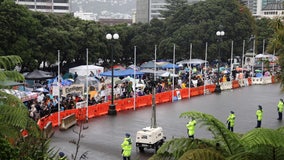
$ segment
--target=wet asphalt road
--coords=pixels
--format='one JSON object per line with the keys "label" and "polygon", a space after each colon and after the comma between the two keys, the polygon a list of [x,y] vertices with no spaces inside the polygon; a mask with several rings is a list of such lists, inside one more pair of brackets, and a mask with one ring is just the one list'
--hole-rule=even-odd
{"label": "wet asphalt road", "polygon": [[[277,105],[280,98],[284,98],[284,93],[281,92],[280,88],[280,84],[270,84],[266,85],[256,85],[232,90],[224,91],[220,94],[213,94],[195,97],[191,97],[190,99],[185,99],[171,103],[166,103],[157,105],[157,124],[163,128],[163,129],[168,141],[174,137],[187,137],[185,125],[189,119],[179,118],[179,115],[184,112],[191,111],[198,111],[213,115],[221,121],[225,122],[228,115],[231,110],[235,111],[236,119],[234,132],[244,133],[252,129],[256,126],[256,118],[255,113],[259,104],[263,106],[264,115],[263,116],[262,127],[274,129],[283,126],[284,122],[277,121]],[[80,142],[79,155],[88,150],[88,160],[118,160],[122,159],[120,152],[121,152],[120,144],[122,143],[124,136],[126,132],[131,134],[134,143],[132,153],[132,160],[146,160],[154,154],[154,150],[147,150],[143,153],[136,151],[135,142],[135,133],[145,127],[150,126],[151,121],[150,120],[152,111],[151,107],[143,107],[145,108],[140,108],[135,111],[131,110],[118,112],[117,116],[103,116],[90,119],[88,123],[83,126],[89,128],[82,131],[83,137]],[[71,160],[71,154],[74,154],[76,149],[74,144],[70,143],[70,141],[78,139],[78,135],[72,131],[78,131],[78,126],[75,126],[66,131],[60,131],[56,129],[55,133],[52,138],[51,145],[60,151],[63,151]],[[211,134],[204,128],[199,128],[197,124],[195,135],[196,138],[210,138]]]}

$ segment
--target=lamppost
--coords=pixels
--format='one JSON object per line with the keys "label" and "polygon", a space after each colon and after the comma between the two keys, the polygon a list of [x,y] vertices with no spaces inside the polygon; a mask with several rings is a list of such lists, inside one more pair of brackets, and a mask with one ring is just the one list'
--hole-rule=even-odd
{"label": "lamppost", "polygon": [[[111,104],[109,106],[108,115],[115,115],[117,114],[114,102],[114,76],[113,61],[113,56],[114,52],[113,54],[114,50],[112,42],[111,44]],[[107,41],[108,40],[112,40],[112,39],[116,40],[119,39],[119,35],[116,33],[112,35],[113,34],[108,33],[106,36]]]}
{"label": "lamppost", "polygon": [[218,47],[218,64],[217,71],[218,69],[217,74],[217,82],[215,90],[216,93],[221,93],[220,82],[219,84],[220,78],[220,66],[221,58],[220,53],[221,55],[220,50],[220,43],[222,42],[222,38],[225,34],[224,30],[223,32],[221,25],[219,28],[219,31],[216,32],[216,36],[218,37],[218,42],[217,40],[218,44],[217,43]]}

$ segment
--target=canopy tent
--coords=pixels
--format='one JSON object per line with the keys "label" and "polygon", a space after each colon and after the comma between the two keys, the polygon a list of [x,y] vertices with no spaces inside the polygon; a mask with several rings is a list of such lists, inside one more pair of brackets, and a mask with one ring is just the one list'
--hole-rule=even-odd
{"label": "canopy tent", "polygon": [[271,62],[277,61],[278,59],[279,58],[271,54],[258,54],[254,57],[257,59],[262,59],[260,60],[265,59],[267,59]]}
{"label": "canopy tent", "polygon": [[207,63],[209,62],[201,59],[192,59],[190,60],[183,60],[176,63],[178,65],[193,65],[191,64],[195,65],[193,64],[199,64],[200,65],[206,63]]}
{"label": "canopy tent", "polygon": [[[118,77],[123,76],[123,75],[120,70],[113,70],[113,75],[114,77]],[[100,76],[111,77],[112,75],[112,71],[108,71],[101,73]]]}
{"label": "canopy tent", "polygon": [[19,98],[23,102],[35,99],[38,97],[38,93],[26,91],[22,91],[10,89],[0,89],[0,91],[13,95]]}
{"label": "canopy tent", "polygon": [[[124,76],[133,76],[134,74],[134,70],[132,69],[125,69],[127,70],[123,70],[119,72]],[[135,75],[143,75],[144,73],[145,72],[135,71]]]}
{"label": "canopy tent", "polygon": [[50,79],[54,77],[52,74],[52,73],[39,70],[34,70],[33,72],[29,72],[29,73],[25,75],[25,79],[28,80],[41,80]]}
{"label": "canopy tent", "polygon": [[[156,72],[152,69],[144,69],[140,70],[140,72],[147,73],[155,74],[154,73]],[[156,74],[161,74],[167,72],[164,70],[158,70],[157,69]]]}
{"label": "canopy tent", "polygon": [[[116,77],[132,76],[134,75],[134,70],[132,69],[127,69],[125,70],[114,70],[114,72],[113,76]],[[102,76],[111,77],[112,75],[112,71],[106,71],[108,72],[104,72],[99,75]],[[145,72],[136,71],[135,75],[143,75],[144,73]]]}
{"label": "canopy tent", "polygon": [[75,74],[76,71],[78,75],[79,76],[83,76],[90,75],[92,71],[95,74],[93,75],[97,75],[96,76],[103,72],[104,72],[104,68],[100,66],[92,65],[82,65],[80,66],[74,67],[69,69],[69,73]]}
{"label": "canopy tent", "polygon": [[180,66],[170,63],[166,64],[161,67],[164,69],[175,69],[173,68],[177,69],[181,67]]}
{"label": "canopy tent", "polygon": [[[151,68],[155,68],[155,62],[153,61],[147,61],[149,62],[145,62],[141,65],[140,66],[141,69],[146,69],[149,68],[147,69]],[[156,62],[156,68],[162,68],[162,66],[163,66],[165,62]]]}
{"label": "canopy tent", "polygon": [[158,75],[161,77],[179,77],[179,75],[168,72],[165,72],[165,73]]}

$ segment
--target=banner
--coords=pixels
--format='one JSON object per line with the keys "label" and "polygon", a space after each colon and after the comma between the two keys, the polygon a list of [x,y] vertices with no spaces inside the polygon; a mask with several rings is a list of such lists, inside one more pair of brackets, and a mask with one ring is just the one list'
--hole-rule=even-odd
{"label": "banner", "polygon": [[63,96],[67,96],[68,94],[72,94],[72,95],[76,94],[79,95],[83,95],[84,93],[84,84],[76,84],[74,85],[68,86],[64,86],[62,89],[62,94]]}
{"label": "banner", "polygon": [[59,96],[59,86],[52,86],[52,95],[55,96]]}
{"label": "banner", "polygon": [[85,108],[87,106],[87,102],[85,101],[80,101],[82,102],[77,102],[76,105],[76,109],[81,108]]}

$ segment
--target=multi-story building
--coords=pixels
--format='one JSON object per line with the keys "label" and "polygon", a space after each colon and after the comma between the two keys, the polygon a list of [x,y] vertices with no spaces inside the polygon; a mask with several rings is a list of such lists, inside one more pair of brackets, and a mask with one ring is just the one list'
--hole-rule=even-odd
{"label": "multi-story building", "polygon": [[283,5],[284,0],[241,0],[241,2],[247,6],[251,12],[253,16],[258,17],[267,17],[272,18],[276,16],[282,16],[283,9],[282,5]]}
{"label": "multi-story building", "polygon": [[[149,23],[151,19],[156,18],[161,19],[164,17],[161,17],[161,11],[167,10],[165,6],[169,4],[166,3],[166,0],[137,0],[136,3],[136,22]],[[189,5],[190,4],[193,4],[202,1],[206,1],[204,0],[188,0]]]}
{"label": "multi-story building", "polygon": [[70,13],[70,5],[69,0],[15,0],[16,4],[23,5],[27,6],[29,10],[36,11],[50,13],[60,13],[58,14],[66,13]]}

